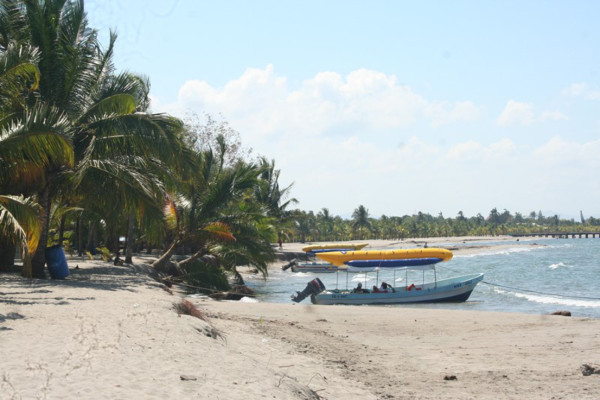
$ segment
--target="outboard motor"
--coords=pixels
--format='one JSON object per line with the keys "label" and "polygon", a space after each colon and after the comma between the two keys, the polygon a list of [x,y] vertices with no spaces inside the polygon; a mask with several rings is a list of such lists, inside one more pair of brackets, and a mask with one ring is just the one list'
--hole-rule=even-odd
{"label": "outboard motor", "polygon": [[308,283],[305,289],[301,292],[297,292],[291,296],[293,302],[299,303],[307,297],[311,295],[316,295],[320,293],[326,289],[325,285],[323,283],[319,278],[315,278]]}
{"label": "outboard motor", "polygon": [[281,267],[283,271],[284,271],[297,264],[297,259],[295,258],[290,261],[290,262],[286,264]]}

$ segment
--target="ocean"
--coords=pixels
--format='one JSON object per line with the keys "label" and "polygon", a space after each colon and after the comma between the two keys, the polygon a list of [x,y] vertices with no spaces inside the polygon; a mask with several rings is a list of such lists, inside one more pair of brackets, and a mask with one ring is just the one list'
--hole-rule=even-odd
{"label": "ocean", "polygon": [[[484,281],[478,284],[467,302],[461,303],[436,303],[409,305],[367,305],[363,307],[401,307],[513,312],[537,314],[546,314],[560,310],[569,310],[573,316],[600,318],[600,238],[582,239],[543,239],[534,241],[540,246],[531,246],[531,242],[477,242],[476,245],[509,244],[499,249],[491,248],[480,253],[469,255],[455,255],[451,261],[437,265],[437,279],[476,273],[485,273]],[[423,282],[423,271],[410,271],[407,277],[403,271],[360,274],[348,274],[344,272],[331,274],[296,273],[276,270],[271,271],[266,281],[259,276],[253,276],[246,279],[247,285],[257,292],[257,301],[284,303],[291,303],[291,296],[294,292],[303,290],[308,282],[318,276],[329,289],[355,287],[358,282],[362,282],[364,287],[370,287],[383,280],[389,283],[395,281],[395,286],[404,286],[407,282]],[[425,282],[433,280],[433,271],[425,271]],[[439,247],[457,245],[438,243]],[[303,301],[308,304],[310,299]]]}

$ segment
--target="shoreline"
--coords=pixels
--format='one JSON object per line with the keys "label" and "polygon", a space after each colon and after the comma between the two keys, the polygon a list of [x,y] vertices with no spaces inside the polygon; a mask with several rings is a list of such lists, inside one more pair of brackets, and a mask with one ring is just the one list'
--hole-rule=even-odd
{"label": "shoreline", "polygon": [[185,296],[168,293],[162,285],[147,276],[143,269],[69,257],[72,275],[64,281],[24,280],[13,274],[0,274],[0,392],[8,398],[135,398],[162,399],[214,398],[341,399],[349,398],[388,399],[522,398],[547,399],[593,399],[600,393],[600,375],[583,376],[580,368],[583,363],[600,368],[600,319],[483,311],[354,306],[325,306],[215,301],[205,297],[186,297],[206,316],[206,321],[187,315],[179,315],[173,308]]}

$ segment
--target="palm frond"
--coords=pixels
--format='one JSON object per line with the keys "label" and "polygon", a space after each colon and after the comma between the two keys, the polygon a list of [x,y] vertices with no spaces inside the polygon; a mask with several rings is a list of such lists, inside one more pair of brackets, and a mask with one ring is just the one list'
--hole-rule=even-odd
{"label": "palm frond", "polygon": [[30,199],[27,199],[21,196],[14,196],[0,195],[0,234],[12,242],[20,245],[22,250],[22,257],[25,269],[25,274],[30,277],[31,275],[31,256],[37,248],[41,233],[40,222],[41,207]]}
{"label": "palm frond", "polygon": [[224,223],[220,222],[214,222],[207,225],[202,228],[203,231],[208,233],[211,237],[220,241],[231,242],[237,241],[233,235],[228,225]]}

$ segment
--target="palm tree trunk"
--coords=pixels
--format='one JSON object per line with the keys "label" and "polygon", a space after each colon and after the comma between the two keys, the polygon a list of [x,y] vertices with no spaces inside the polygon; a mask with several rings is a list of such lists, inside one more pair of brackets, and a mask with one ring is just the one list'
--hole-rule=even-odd
{"label": "palm tree trunk", "polygon": [[198,251],[188,258],[184,260],[179,262],[179,264],[180,268],[185,269],[186,265],[187,265],[196,260],[202,256],[209,253],[204,249]]}
{"label": "palm tree trunk", "polygon": [[132,255],[134,247],[134,234],[135,216],[134,212],[130,212],[129,216],[128,225],[128,229],[126,245],[126,252],[125,263],[132,264]]}
{"label": "palm tree trunk", "polygon": [[41,234],[37,249],[32,260],[32,276],[36,278],[46,279],[44,268],[46,262],[45,255],[45,250],[47,246],[49,234],[49,230],[50,208],[51,204],[49,191],[49,187],[47,184],[43,191],[39,195],[39,202],[43,209],[42,221],[40,229],[41,229]]}
{"label": "palm tree trunk", "polygon": [[60,223],[59,232],[59,238],[58,242],[62,247],[63,243],[64,237],[64,232],[66,220],[66,215],[62,215]]}
{"label": "palm tree trunk", "polygon": [[95,254],[96,243],[96,221],[91,221],[89,224],[88,238],[86,248],[87,246],[87,250],[93,254]]}
{"label": "palm tree trunk", "polygon": [[16,245],[13,243],[2,238],[0,238],[0,272],[5,272],[10,271],[14,267],[14,263],[16,252]]}
{"label": "palm tree trunk", "polygon": [[82,229],[82,219],[80,214],[77,219],[77,229],[78,241],[77,239],[78,247],[78,255],[81,257],[83,254],[83,245],[82,238],[83,234]]}
{"label": "palm tree trunk", "polygon": [[166,250],[164,254],[152,263],[152,267],[158,271],[161,272],[165,270],[166,266],[175,250],[181,243],[180,240],[174,240],[172,244],[169,249]]}

